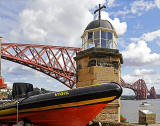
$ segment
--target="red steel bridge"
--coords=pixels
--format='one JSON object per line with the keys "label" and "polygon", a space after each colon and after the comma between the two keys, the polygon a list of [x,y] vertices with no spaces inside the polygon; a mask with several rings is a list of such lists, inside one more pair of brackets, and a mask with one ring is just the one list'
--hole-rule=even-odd
{"label": "red steel bridge", "polygon": [[132,84],[130,84],[126,83],[121,77],[121,86],[125,88],[128,88],[133,90],[136,96],[136,99],[147,99],[147,95],[149,92],[149,95],[150,93],[149,98],[156,99],[157,97],[157,96],[154,86],[149,90],[148,89],[144,80],[142,79],[137,80],[137,81]]}
{"label": "red steel bridge", "polygon": [[[77,52],[78,52],[82,49],[81,48],[71,47],[53,46],[47,45],[25,44],[7,43],[6,43],[2,43],[1,46],[1,57],[4,59],[21,64],[29,67],[39,71],[59,81],[63,84],[70,88],[71,88],[75,87],[76,81],[76,64],[73,58]],[[147,94],[150,93],[150,97],[152,98],[156,98],[157,96],[154,88],[153,86],[149,92],[148,90],[144,80],[140,79],[134,83],[132,84],[124,83],[126,82],[122,80],[124,79],[121,79],[121,83],[122,87],[131,89],[135,92],[137,100],[138,99],[145,99],[147,98]]]}

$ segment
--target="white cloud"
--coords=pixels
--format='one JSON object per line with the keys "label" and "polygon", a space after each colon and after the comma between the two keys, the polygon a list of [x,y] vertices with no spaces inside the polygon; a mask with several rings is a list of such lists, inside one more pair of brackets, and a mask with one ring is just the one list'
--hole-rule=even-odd
{"label": "white cloud", "polygon": [[6,85],[7,83],[7,88],[12,89],[13,83],[11,82],[5,82]]}
{"label": "white cloud", "polygon": [[[132,84],[138,80],[139,79],[143,79],[147,81],[147,83],[150,83],[151,84],[156,78],[157,80],[157,76],[155,75],[157,75],[156,71],[152,69],[146,69],[142,68],[144,69],[135,69],[132,73],[128,74],[122,75],[123,80],[127,83]],[[156,77],[155,78],[151,76],[156,76]]]}
{"label": "white cloud", "polygon": [[133,71],[133,75],[138,76],[151,75],[155,74],[156,72],[152,69],[136,69]]}
{"label": "white cloud", "polygon": [[148,47],[146,42],[144,41],[140,41],[137,43],[133,43],[129,44],[127,48],[123,51],[122,52],[124,60],[124,65],[129,66],[137,66],[152,65],[159,65],[160,63],[160,54],[156,53],[152,53],[150,48]]}
{"label": "white cloud", "polygon": [[12,67],[11,68],[9,64],[11,64],[11,63],[5,63],[8,64],[8,65],[9,66],[5,65],[8,66],[2,69],[3,71],[7,71],[8,74],[13,75],[20,76],[24,76],[25,78],[26,75],[35,76],[36,75],[36,71],[28,67],[22,65],[16,64],[14,64],[12,63]]}
{"label": "white cloud", "polygon": [[152,41],[158,38],[160,39],[160,30],[158,30],[148,33],[143,34],[140,38],[141,39],[147,41]]}
{"label": "white cloud", "polygon": [[117,17],[119,15],[124,15],[122,16],[129,14],[131,11],[130,10],[125,8],[124,10],[120,10],[114,13],[115,12],[112,12],[115,17]]}
{"label": "white cloud", "polygon": [[151,9],[155,7],[155,5],[153,1],[148,1],[140,0],[136,0],[138,1],[134,1],[131,5],[131,11],[134,15],[135,14],[141,15],[141,12],[150,10]]}
{"label": "white cloud", "polygon": [[110,22],[111,22],[111,23],[114,27],[118,35],[120,35],[124,34],[127,30],[127,23],[125,22],[120,22],[119,18],[110,19],[112,18],[110,18],[108,13],[104,11],[103,10],[101,16],[102,14],[102,19],[107,20]]}
{"label": "white cloud", "polygon": [[2,77],[9,88],[12,88],[12,84],[15,82],[24,82],[33,84],[34,87],[43,88],[50,90],[58,91],[63,90],[69,89],[67,87],[56,80],[57,79],[52,78],[45,74],[41,72],[35,70],[28,67],[11,62],[5,61],[7,60],[2,60]]}
{"label": "white cloud", "polygon": [[156,7],[157,6],[160,10],[160,0],[155,0]]}
{"label": "white cloud", "polygon": [[131,41],[135,42],[139,41],[152,42],[156,40],[158,41],[156,43],[159,47],[160,45],[160,30],[157,30],[155,31],[142,34],[139,38],[130,38]]}
{"label": "white cloud", "polygon": [[74,46],[79,44],[80,46],[81,42],[81,41],[80,37],[88,23],[93,20],[93,16],[90,11],[90,9],[92,9],[96,7],[99,3],[104,4],[106,0],[94,0],[96,1],[88,0],[76,0],[72,1],[60,0],[35,0],[33,1],[31,0],[30,5],[20,13],[19,17],[20,21],[19,22],[19,26],[15,29],[11,31],[10,35],[10,39],[13,41],[23,41],[31,43],[31,42],[35,43],[40,42],[42,43],[42,41],[48,43],[46,44],[58,45],[56,44],[61,45]]}
{"label": "white cloud", "polygon": [[142,0],[134,0],[136,1],[132,1],[134,2],[130,4],[129,7],[127,6],[123,8],[123,9],[116,12],[111,13],[115,16],[122,15],[124,16],[131,13],[140,16],[145,12],[146,12],[156,7],[160,8],[160,0],[154,0],[156,1],[152,0],[150,1]]}
{"label": "white cloud", "polygon": [[114,0],[108,0],[107,7],[111,7],[115,6],[114,2],[116,1]]}
{"label": "white cloud", "polygon": [[157,42],[157,45],[160,46],[160,42]]}
{"label": "white cloud", "polygon": [[131,75],[132,74],[126,74],[122,76],[122,77],[126,84],[127,83],[131,84],[134,83],[136,80],[141,79],[139,77]]}

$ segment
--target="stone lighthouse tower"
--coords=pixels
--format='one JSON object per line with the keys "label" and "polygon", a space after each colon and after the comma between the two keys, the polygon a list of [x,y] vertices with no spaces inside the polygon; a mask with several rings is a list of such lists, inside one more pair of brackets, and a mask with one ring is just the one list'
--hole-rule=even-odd
{"label": "stone lighthouse tower", "polygon": [[[117,48],[117,40],[118,36],[112,24],[107,20],[101,20],[101,17],[100,12],[102,8],[105,8],[105,6],[100,7],[102,6],[99,5],[99,9],[94,12],[99,12],[99,19],[93,21],[89,23],[81,37],[82,39],[82,48],[83,50],[78,53],[77,54],[75,58],[77,66],[77,83],[76,88],[81,87],[88,86],[96,84],[98,84],[106,82],[115,82],[120,83],[121,64],[123,63],[122,55],[121,54]],[[96,118],[96,120],[101,121],[120,121],[120,100],[117,100],[107,105],[104,109]]]}

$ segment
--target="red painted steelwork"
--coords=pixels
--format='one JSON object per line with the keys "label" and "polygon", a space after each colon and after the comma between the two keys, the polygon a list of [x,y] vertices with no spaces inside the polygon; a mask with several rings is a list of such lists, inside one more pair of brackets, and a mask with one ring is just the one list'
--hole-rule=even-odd
{"label": "red painted steelwork", "polygon": [[149,98],[151,98],[156,99],[157,97],[157,95],[154,87],[155,86],[151,87],[150,91],[150,95]]}
{"label": "red painted steelwork", "polygon": [[[81,48],[69,47],[53,46],[47,45],[24,44],[8,43],[2,43],[2,47],[1,51],[2,55],[2,58],[8,60],[27,66],[44,73],[54,78],[70,88],[74,87],[76,83],[76,64],[73,58],[77,52],[78,52],[82,49]],[[132,84],[125,83],[123,79],[121,77],[121,86],[125,88],[129,88],[133,90],[135,92],[137,100],[138,99],[146,99],[148,93],[152,94],[150,98],[156,98],[156,93],[153,89],[149,91],[148,90],[144,80],[140,79],[134,83]]]}
{"label": "red painted steelwork", "polygon": [[131,89],[135,92],[136,98],[137,99],[147,99],[147,94],[150,93],[150,98],[156,99],[155,98],[157,97],[154,87],[152,87],[150,91],[148,91],[145,81],[142,79],[137,80],[135,83],[131,84],[126,83],[121,77],[121,85],[122,87]]}
{"label": "red painted steelwork", "polygon": [[5,84],[3,78],[0,77],[0,89],[5,88],[7,88],[7,84]]}
{"label": "red painted steelwork", "polygon": [[65,85],[70,88],[73,88],[76,83],[76,68],[75,64],[76,64],[73,58],[77,52],[81,50],[81,48],[69,47],[54,46],[46,45],[26,44],[6,43],[2,43],[1,51],[2,55],[2,58],[8,60],[27,66],[44,73],[59,81]]}

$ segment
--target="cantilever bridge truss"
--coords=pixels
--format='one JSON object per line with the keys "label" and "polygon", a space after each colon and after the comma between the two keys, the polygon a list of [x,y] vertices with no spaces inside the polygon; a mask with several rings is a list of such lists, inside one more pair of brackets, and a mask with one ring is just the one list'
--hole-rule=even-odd
{"label": "cantilever bridge truss", "polygon": [[151,88],[149,91],[144,80],[142,79],[137,80],[137,81],[132,84],[130,84],[126,83],[121,77],[121,86],[125,88],[128,88],[133,90],[136,96],[136,99],[146,99],[147,98],[147,94],[151,94],[149,96],[149,98],[156,99],[157,97],[157,95],[154,87],[151,87]]}
{"label": "cantilever bridge truss", "polygon": [[[1,57],[4,59],[21,64],[29,67],[39,71],[52,77],[59,81],[63,84],[70,88],[74,87],[76,83],[76,64],[73,58],[76,54],[78,52],[82,49],[81,48],[71,47],[54,46],[46,45],[25,44],[7,43],[2,43],[1,50]],[[154,87],[151,88],[150,91],[148,90],[144,80],[140,79],[134,83],[132,84],[125,83],[125,82],[121,77],[121,83],[122,87],[131,89],[135,92],[137,100],[138,99],[145,99],[147,98],[147,94],[150,93],[150,97],[152,98],[156,98],[157,96]]]}
{"label": "cantilever bridge truss", "polygon": [[76,83],[76,68],[75,64],[76,64],[73,58],[77,52],[81,50],[81,48],[69,47],[54,46],[44,45],[24,44],[8,43],[2,43],[1,50],[1,57],[4,59],[18,63],[29,67],[39,71],[52,77],[59,81],[63,84],[70,88],[73,88]]}

